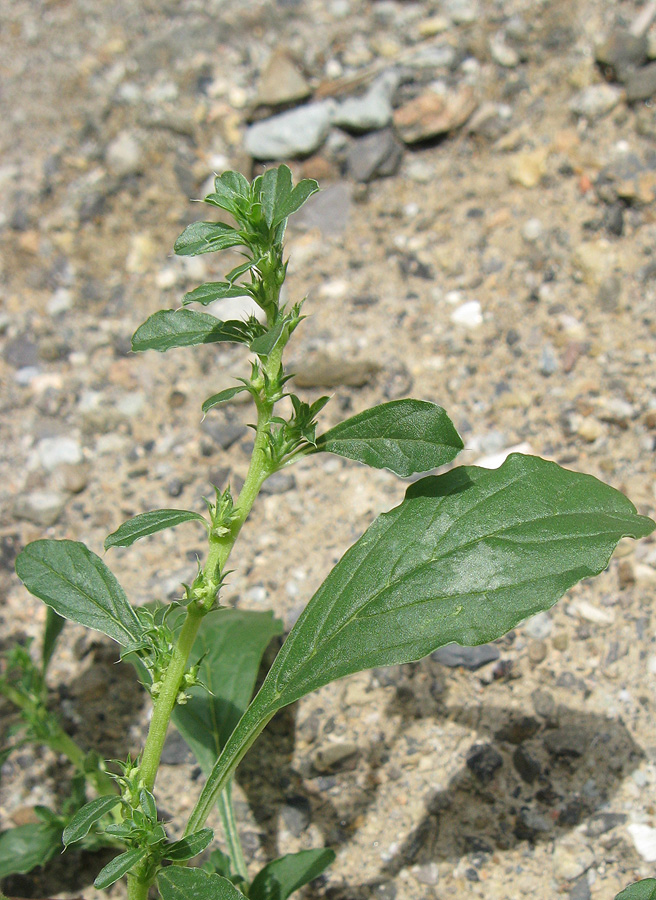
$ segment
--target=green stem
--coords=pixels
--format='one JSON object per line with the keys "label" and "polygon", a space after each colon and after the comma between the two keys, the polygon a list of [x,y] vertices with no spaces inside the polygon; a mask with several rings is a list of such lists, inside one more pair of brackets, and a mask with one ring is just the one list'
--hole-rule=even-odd
{"label": "green stem", "polygon": [[238,875],[247,882],[248,872],[238,831],[232,800],[232,781],[229,781],[224,789],[219,795],[217,802],[224,830],[228,855],[230,859],[233,873]]}

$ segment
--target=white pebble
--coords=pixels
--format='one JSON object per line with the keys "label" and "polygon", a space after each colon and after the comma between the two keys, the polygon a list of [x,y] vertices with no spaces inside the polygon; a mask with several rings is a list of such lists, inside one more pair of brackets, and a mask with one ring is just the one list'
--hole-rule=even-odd
{"label": "white pebble", "polygon": [[627,829],[633,841],[636,850],[641,857],[647,862],[656,862],[656,829],[647,825],[646,824],[628,824]]}
{"label": "white pebble", "polygon": [[483,321],[481,306],[478,301],[474,300],[465,302],[454,310],[451,315],[451,321],[456,324],[462,325],[469,328],[474,328],[480,326]]}

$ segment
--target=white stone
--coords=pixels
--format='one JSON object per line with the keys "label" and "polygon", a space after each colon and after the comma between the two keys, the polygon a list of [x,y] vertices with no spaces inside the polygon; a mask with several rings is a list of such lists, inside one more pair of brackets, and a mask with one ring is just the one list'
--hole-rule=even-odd
{"label": "white stone", "polygon": [[14,513],[17,518],[24,519],[42,527],[48,527],[55,524],[59,518],[66,504],[67,496],[57,491],[35,491],[17,498],[14,507]]}
{"label": "white stone", "polygon": [[547,612],[541,612],[529,619],[523,626],[524,631],[532,638],[536,640],[545,640],[551,634],[553,627],[552,620]]}
{"label": "white stone", "polygon": [[505,43],[505,37],[502,32],[498,32],[490,39],[489,46],[492,57],[495,62],[505,68],[515,68],[520,62],[520,57],[516,50]]}
{"label": "white stone", "polygon": [[623,89],[617,86],[604,83],[592,85],[578,92],[570,102],[569,107],[572,112],[580,116],[591,119],[599,118],[611,111],[620,101],[623,95]]}
{"label": "white stone", "polygon": [[574,836],[564,838],[556,844],[553,856],[554,873],[557,878],[569,881],[575,880],[594,864],[594,855],[588,846],[579,842]]}
{"label": "white stone", "polygon": [[481,457],[475,461],[475,465],[485,468],[494,469],[502,465],[503,463],[511,453],[533,454],[533,447],[527,442],[522,443],[509,447],[497,453],[488,455]]}
{"label": "white stone", "polygon": [[71,291],[65,288],[58,288],[53,294],[47,304],[47,312],[51,315],[55,316],[69,310],[72,306],[73,299]]}
{"label": "white stone", "polygon": [[79,444],[74,438],[64,437],[45,438],[38,442],[37,451],[39,461],[44,468],[48,470],[52,470],[63,464],[75,465],[83,461],[83,454],[82,449]]}
{"label": "white stone", "polygon": [[105,155],[105,161],[110,172],[117,177],[125,177],[140,173],[143,169],[143,159],[141,146],[137,139],[128,131],[122,131],[117,136],[107,147]]}
{"label": "white stone", "polygon": [[291,158],[310,154],[320,147],[328,135],[333,119],[336,106],[334,101],[329,100],[300,107],[251,125],[246,133],[245,142],[246,150],[253,158],[265,160]]}
{"label": "white stone", "polygon": [[360,132],[378,130],[388,125],[392,117],[392,99],[399,82],[399,75],[393,70],[385,73],[375,81],[368,91],[362,97],[348,98],[340,103],[336,111],[334,120],[335,124],[346,129]]}
{"label": "white stone", "polygon": [[641,857],[647,862],[656,862],[656,829],[645,824],[637,824],[628,824],[627,829],[633,841],[636,850]]}
{"label": "white stone", "polygon": [[522,238],[528,243],[535,243],[542,235],[544,230],[542,222],[537,218],[530,218],[524,225],[522,229]]}
{"label": "white stone", "polygon": [[457,307],[451,314],[451,320],[454,324],[458,324],[470,328],[476,328],[482,324],[483,319],[480,302],[473,300],[464,303]]}
{"label": "white stone", "polygon": [[570,606],[579,617],[589,622],[600,625],[609,625],[614,623],[615,619],[614,613],[609,609],[604,610],[594,606],[586,600],[580,599]]}

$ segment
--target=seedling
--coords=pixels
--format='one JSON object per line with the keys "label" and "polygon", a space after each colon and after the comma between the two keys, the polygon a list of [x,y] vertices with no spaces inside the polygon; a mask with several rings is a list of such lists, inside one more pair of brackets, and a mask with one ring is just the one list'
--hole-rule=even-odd
{"label": "seedling", "polygon": [[[619,492],[588,475],[572,472],[537,457],[513,454],[496,470],[464,466],[413,481],[399,506],[379,516],[335,566],[291,630],[255,698],[251,698],[263,651],[282,626],[271,614],[225,608],[220,598],[232,549],[266,478],[304,457],[326,452],[407,477],[452,463],[464,444],[444,409],[431,402],[403,398],[376,406],[324,432],[316,421],[329,398],[307,403],[292,392],[282,357],[289,338],[302,321],[302,305],[280,302],[287,265],[282,251],[287,221],[319,187],[307,178],[293,186],[290,169],[280,165],[249,182],[235,171],[220,175],[205,202],[231,214],[235,225],[200,221],[187,227],[174,245],[177,254],[190,256],[239,247],[245,260],[218,282],[206,283],[185,295],[180,309],[158,311],[139,327],[132,338],[133,351],[165,351],[222,341],[242,344],[251,357],[251,374],[201,403],[204,413],[242,392],[249,394],[256,413],[254,445],[246,480],[238,494],[217,488],[205,511],[156,510],[131,518],[106,538],[105,548],[128,547],[142,537],[192,521],[202,522],[207,532],[207,554],[195,578],[172,604],[134,608],[104,561],[79,541],[42,539],[25,546],[15,567],[26,588],[49,606],[41,666],[19,647],[9,656],[0,689],[20,709],[24,738],[40,741],[68,756],[79,774],[73,804],[57,814],[41,809],[42,824],[23,826],[0,835],[0,876],[25,871],[46,861],[61,845],[115,846],[118,854],[98,873],[94,886],[103,889],[126,877],[129,900],[145,900],[154,885],[164,900],[282,900],[322,872],[335,858],[331,849],[308,850],[273,860],[252,878],[244,862],[231,797],[231,782],[238,764],[277,711],[332,681],[365,669],[414,661],[451,642],[472,646],[495,640],[532,615],[550,608],[574,583],[602,572],[621,537],[643,538],[656,527]],[[108,635],[135,666],[154,704],[147,739],[138,758],[108,765],[87,755],[67,736],[46,704],[45,671],[65,618]],[[182,836],[173,840],[160,820],[154,790],[166,733],[171,719],[191,748],[206,778]],[[191,307],[246,295],[252,297],[262,314],[242,321],[224,321]],[[223,850],[205,820],[218,803],[223,825]],[[289,397],[290,416],[280,415],[279,402]],[[214,844],[200,868],[190,862]]]}

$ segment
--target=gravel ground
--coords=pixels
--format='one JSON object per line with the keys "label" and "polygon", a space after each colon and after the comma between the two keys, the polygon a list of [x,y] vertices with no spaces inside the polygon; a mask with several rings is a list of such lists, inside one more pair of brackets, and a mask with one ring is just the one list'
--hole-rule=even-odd
{"label": "gravel ground", "polygon": [[[224,273],[227,257],[173,258],[174,237],[200,212],[189,200],[203,195],[213,172],[232,167],[251,175],[264,163],[286,159],[297,176],[317,177],[324,189],[289,226],[289,297],[308,297],[306,319],[289,344],[298,393],[309,400],[331,392],[323,425],[387,399],[412,396],[443,404],[468,444],[458,462],[494,461],[514,446],[595,475],[626,492],[642,513],[654,516],[656,422],[656,32],[639,3],[604,0],[503,0],[204,2],[100,4],[97,0],[1,0],[0,398],[0,570],[2,643],[39,634],[45,609],[17,583],[12,560],[24,543],[45,535],[83,540],[98,553],[105,536],[131,515],[156,507],[198,508],[210,482],[238,484],[248,466],[250,409],[237,403],[200,421],[200,402],[249,370],[239,347],[132,356],[129,335],[155,309],[176,306],[183,292]],[[573,589],[559,605],[487,648],[358,675],[320,690],[276,719],[240,773],[237,795],[246,853],[254,868],[272,853],[330,845],[338,861],[305,895],[333,900],[558,897],[609,900],[630,880],[652,874],[656,855],[655,633],[656,543],[622,543],[606,573]],[[245,531],[225,597],[247,609],[276,609],[289,627],[336,560],[376,515],[402,499],[404,481],[333,457],[303,462],[262,497]],[[149,714],[109,643],[72,626],[53,663],[51,681],[68,729],[83,744],[113,758],[139,752]],[[202,535],[191,524],[106,557],[134,602],[174,596],[193,575]],[[31,808],[67,791],[67,768],[47,752],[23,748],[3,768],[0,828],[30,820]],[[96,898],[91,879],[103,860],[73,858],[4,887],[25,897]],[[183,747],[172,737],[157,788],[161,809],[179,829],[198,792],[197,774]]]}

